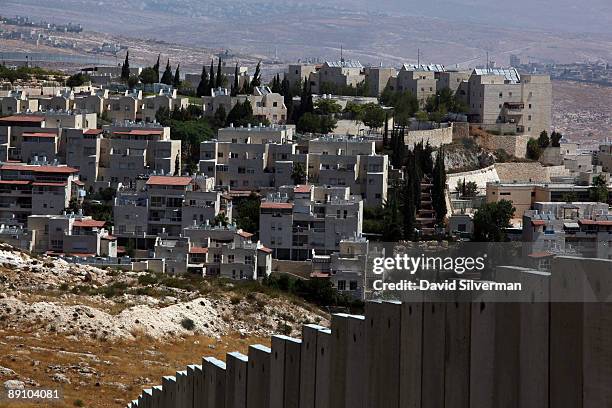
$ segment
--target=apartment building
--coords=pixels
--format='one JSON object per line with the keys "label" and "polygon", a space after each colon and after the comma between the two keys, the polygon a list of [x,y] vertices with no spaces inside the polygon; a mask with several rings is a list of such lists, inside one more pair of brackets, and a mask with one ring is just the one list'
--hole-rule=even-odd
{"label": "apartment building", "polygon": [[338,61],[325,61],[318,70],[310,73],[309,78],[312,93],[317,94],[324,93],[326,84],[332,87],[342,87],[351,86],[355,87],[365,80],[364,66],[358,61],[344,60]]}
{"label": "apartment building", "polygon": [[602,166],[602,170],[612,174],[612,143],[606,143],[600,145],[598,150],[596,154],[596,163]]}
{"label": "apartment building", "polygon": [[31,232],[33,241],[33,252],[61,256],[94,257],[117,257],[117,240],[105,227],[105,221],[99,221],[81,214],[68,214],[64,213],[60,215],[30,215],[27,220],[27,229]]}
{"label": "apartment building", "polygon": [[222,186],[234,190],[256,190],[268,187],[278,187],[291,183],[291,177],[295,162],[304,162],[305,157],[296,155],[296,145],[292,143],[294,132],[294,126],[273,126],[239,127],[230,127],[219,130],[218,140],[202,142],[200,146],[200,158],[199,167],[202,174],[215,179],[216,186]]}
{"label": "apartment building", "polygon": [[330,279],[334,288],[339,292],[355,299],[365,300],[366,271],[368,270],[368,259],[369,243],[366,238],[357,236],[341,240],[339,246],[339,251],[328,255],[314,255],[312,261],[312,269],[311,278],[320,279]]}
{"label": "apartment building", "polygon": [[143,98],[141,89],[132,91],[126,90],[123,94],[115,95],[111,95],[108,99],[108,116],[113,122],[120,123],[127,121],[133,122],[142,119],[142,100]]}
{"label": "apartment building", "polygon": [[170,128],[152,124],[131,124],[127,126],[105,126],[101,129],[82,130],[74,129],[65,129],[65,136],[67,141],[66,154],[66,163],[80,170],[83,176],[82,180],[88,188],[99,189],[109,187],[115,188],[120,184],[126,185],[134,181],[137,177],[154,173],[159,174],[172,175],[178,173],[181,167],[181,140],[170,140]]}
{"label": "apartment building", "polygon": [[29,98],[26,92],[19,90],[10,90],[6,96],[0,97],[0,116],[11,115],[22,113],[38,111],[38,100],[33,98]]}
{"label": "apartment building", "polygon": [[211,91],[211,96],[206,96],[202,97],[204,112],[205,116],[212,117],[222,105],[227,115],[238,102],[243,103],[247,100],[249,101],[253,110],[253,116],[263,121],[266,120],[273,124],[284,124],[287,119],[287,108],[284,102],[284,97],[277,93],[272,92],[268,86],[255,87],[252,95],[240,95],[233,97],[227,88],[216,88]]}
{"label": "apartment building", "polygon": [[193,245],[192,250],[192,257],[200,258],[205,276],[218,276],[241,280],[245,279],[252,280],[260,279],[270,275],[272,267],[272,250],[258,241],[252,242],[253,234],[236,228],[231,225],[225,227],[221,226],[211,226],[208,222],[184,228],[184,236],[190,239]]}
{"label": "apartment building", "polygon": [[351,195],[349,187],[330,187],[306,185],[288,186],[280,188],[278,193],[270,195],[260,205],[260,240],[267,247],[271,248],[274,258],[280,259],[299,260],[312,259],[312,250],[319,254],[330,254],[339,250],[341,240],[361,235],[363,218],[363,202],[360,196]]}
{"label": "apartment building", "polygon": [[470,122],[479,123],[488,130],[494,130],[503,134],[525,134],[536,137],[543,131],[550,132],[551,120],[551,107],[552,89],[549,75],[521,75],[513,68],[504,69],[500,68],[491,68],[489,69],[475,69],[469,80],[469,112],[468,117]]}
{"label": "apartment building", "polygon": [[155,122],[156,118],[155,116],[158,110],[162,108],[168,109],[170,111],[177,109],[186,109],[189,104],[189,99],[185,97],[177,97],[177,89],[160,89],[156,95],[144,96],[142,103],[142,115],[141,119],[146,122]]}
{"label": "apartment building", "polygon": [[532,210],[526,211],[523,215],[523,222],[522,241],[527,244],[525,249],[528,254],[544,255],[565,254],[580,254],[587,257],[594,257],[608,259],[612,259],[612,216],[609,212],[608,205],[604,203],[582,202],[535,202]]}
{"label": "apartment building", "polygon": [[473,71],[453,70],[446,69],[442,71],[434,72],[437,80],[436,90],[449,89],[461,100],[467,104],[467,101],[469,89],[469,80]]}
{"label": "apartment building", "polygon": [[[486,203],[498,202],[503,199],[511,201],[516,209],[514,217],[520,220],[526,211],[532,209],[535,202],[565,202],[569,201],[584,202],[590,202],[590,185],[579,185],[572,183],[496,183],[487,183],[486,192]],[[612,188],[607,202],[612,202]]]}
{"label": "apartment building", "polygon": [[321,68],[321,64],[303,64],[289,64],[288,69],[285,76],[291,85],[296,87],[301,85],[305,81],[309,81],[312,74],[316,74],[317,70]]}
{"label": "apartment building", "polygon": [[20,224],[26,226],[29,215],[61,215],[69,205],[71,199],[80,200],[84,197],[85,192],[78,176],[78,170],[69,166],[44,164],[2,163],[0,167],[0,220],[14,220]]}
{"label": "apartment building", "polygon": [[390,86],[399,73],[395,68],[389,67],[366,67],[364,71],[368,87],[368,96],[373,97],[379,97],[385,89]]}
{"label": "apartment building", "polygon": [[375,154],[375,141],[359,138],[351,138],[343,136],[330,135],[314,139],[308,141],[308,166],[307,170],[308,180],[315,184],[345,187],[350,187],[351,194],[361,196],[363,200],[363,205],[367,207],[379,207],[386,201],[388,185],[388,156]]}
{"label": "apartment building", "polygon": [[223,199],[220,192],[212,190],[213,180],[203,177],[165,176],[153,175],[152,176],[138,180],[130,187],[122,187],[118,189],[113,208],[115,227],[114,234],[121,239],[130,239],[143,238],[143,243],[150,243],[157,235],[161,234],[169,238],[176,238],[184,235],[183,228],[208,222],[212,224],[216,216],[221,213],[225,214],[230,222],[232,217],[231,204]]}
{"label": "apartment building", "polygon": [[73,109],[74,105],[74,92],[71,90],[64,90],[56,92],[56,95],[50,96],[43,96],[38,98],[38,105],[40,111],[68,111]]}
{"label": "apartment building", "polygon": [[93,90],[93,89],[88,92],[82,92],[74,95],[74,109],[90,113],[94,113],[101,116],[104,112],[109,110],[108,101],[109,97],[109,93],[108,89]]}
{"label": "apartment building", "polygon": [[445,71],[445,67],[441,65],[422,65],[404,64],[398,73],[394,85],[394,90],[402,92],[408,91],[418,99],[420,106],[424,107],[428,98],[436,94],[437,88],[437,82],[436,73]]}

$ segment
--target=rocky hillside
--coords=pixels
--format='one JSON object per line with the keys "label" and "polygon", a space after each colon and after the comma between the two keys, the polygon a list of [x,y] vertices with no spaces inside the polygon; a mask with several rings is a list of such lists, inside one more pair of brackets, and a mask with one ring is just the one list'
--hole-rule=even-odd
{"label": "rocky hillside", "polygon": [[[0,243],[0,383],[7,387],[49,386],[64,389],[66,406],[121,406],[142,387],[150,383],[149,379],[171,374],[182,365],[198,362],[203,354],[222,355],[233,348],[244,351],[249,344],[279,333],[298,336],[302,324],[311,323],[328,324],[328,315],[299,299],[270,289],[257,283],[236,283],[217,279],[179,278],[148,273],[121,272],[71,264],[56,259],[31,256]],[[90,401],[90,389],[108,397]]]}

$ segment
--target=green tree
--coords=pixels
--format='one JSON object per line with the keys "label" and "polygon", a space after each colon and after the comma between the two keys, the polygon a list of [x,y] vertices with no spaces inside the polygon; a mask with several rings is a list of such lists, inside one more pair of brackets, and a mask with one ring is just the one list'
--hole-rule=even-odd
{"label": "green tree", "polygon": [[411,163],[413,167],[409,170],[407,167],[404,172],[404,180],[402,184],[402,208],[403,230],[403,235],[404,239],[411,240],[415,239],[416,219],[416,211],[417,207],[415,186],[420,184],[420,179],[418,179],[418,183],[415,182],[418,175],[414,168],[416,165],[416,161],[412,158]]}
{"label": "green tree", "polygon": [[387,201],[385,204],[385,210],[383,236],[383,241],[392,242],[399,241],[403,237],[402,224],[403,224],[400,212],[399,194],[400,186],[398,182],[394,182],[391,191],[389,192]]}
{"label": "green tree", "polygon": [[226,81],[227,81],[224,74],[223,75],[222,66],[222,61],[220,57],[218,60],[217,73],[215,85],[218,88],[224,87],[226,85]]}
{"label": "green tree", "polygon": [[432,185],[432,202],[436,215],[436,220],[438,223],[442,223],[447,213],[445,189],[446,189],[446,173],[444,159],[444,152],[441,147],[438,152],[433,170]]}
{"label": "green tree", "polygon": [[318,101],[314,105],[315,113],[319,115],[334,115],[340,113],[342,109],[340,105],[336,101],[329,99],[321,99],[316,100]]}
{"label": "green tree", "polygon": [[295,185],[305,184],[306,182],[306,172],[304,166],[300,163],[295,163],[293,167],[291,177],[294,184]]}
{"label": "green tree", "polygon": [[382,127],[385,122],[386,114],[384,110],[379,104],[369,103],[363,106],[363,123],[371,129],[377,129]]}
{"label": "green tree", "polygon": [[172,83],[174,88],[178,89],[179,88],[181,83],[180,78],[180,63],[179,63],[176,68]]}
{"label": "green tree", "polygon": [[516,210],[513,206],[511,201],[503,199],[497,202],[489,203],[485,204],[479,208],[474,217],[474,240],[480,242],[502,242],[506,240],[504,229],[511,227],[510,221]]}
{"label": "green tree", "polygon": [[240,86],[239,85],[239,70],[238,65],[236,62],[234,76],[234,80],[233,84],[231,88],[231,96],[235,97],[238,94]]}
{"label": "green tree", "polygon": [[530,138],[527,144],[526,152],[526,156],[528,159],[535,160],[539,160],[539,157],[540,159],[542,153],[542,149],[540,145],[536,139],[532,138]]}
{"label": "green tree", "polygon": [[275,93],[279,93],[279,95],[282,91],[281,84],[280,76],[277,72],[277,74],[273,79],[271,86],[271,91]]}
{"label": "green tree", "polygon": [[85,85],[85,84],[90,82],[91,78],[89,76],[82,73],[78,73],[69,77],[66,81],[66,86],[71,87],[69,88],[79,87]]}
{"label": "green tree", "polygon": [[419,109],[419,101],[410,91],[402,92],[391,91],[387,86],[381,95],[380,99],[383,104],[394,108],[394,118],[397,125],[403,126],[408,125],[409,121]]}
{"label": "green tree", "polygon": [[216,215],[213,221],[214,226],[220,226],[225,227],[229,224],[229,220],[226,215],[225,213],[220,213]]}
{"label": "green tree", "polygon": [[608,203],[609,192],[607,183],[606,179],[603,175],[599,175],[594,177],[592,181],[592,185],[590,189],[590,196],[591,200],[595,202]]}
{"label": "green tree", "polygon": [[550,143],[550,139],[546,130],[543,130],[540,134],[538,140],[539,147],[543,149],[548,147]]}
{"label": "green tree", "polygon": [[456,191],[460,194],[461,197],[470,198],[477,196],[478,188],[476,182],[472,181],[467,182],[463,179],[457,181]]}
{"label": "green tree", "polygon": [[297,128],[298,132],[305,133],[318,133],[325,134],[330,133],[334,130],[337,125],[337,120],[333,116],[329,115],[318,115],[311,113],[307,112],[301,116],[297,124]]}
{"label": "green tree", "polygon": [[154,68],[149,67],[145,67],[141,72],[139,76],[141,82],[145,84],[152,84],[156,83],[159,79],[159,77]]}
{"label": "green tree", "polygon": [[553,131],[551,135],[551,143],[552,147],[560,147],[560,141],[563,137],[564,136],[560,133],[555,131]]}
{"label": "green tree", "polygon": [[251,233],[257,234],[259,230],[260,210],[260,198],[255,193],[251,193],[248,197],[236,200],[236,215],[235,219],[237,227]]}
{"label": "green tree", "polygon": [[159,78],[160,62],[161,53],[160,55],[159,53],[156,62],[153,66],[152,69],[156,72],[157,76],[158,79],[155,81],[156,83]]}
{"label": "green tree", "polygon": [[224,105],[220,105],[217,109],[214,115],[213,120],[216,127],[221,127],[225,126],[227,120],[227,116],[226,111]]}
{"label": "green tree", "polygon": [[255,88],[261,86],[261,61],[259,61],[255,69],[250,85],[249,93],[252,93]]}
{"label": "green tree", "polygon": [[216,86],[216,81],[214,71],[214,61],[215,60],[211,59],[209,74],[209,81],[210,89],[214,89]]}
{"label": "green tree", "polygon": [[131,75],[128,80],[127,84],[130,89],[133,89],[139,82],[139,77],[135,75]]}
{"label": "green tree", "polygon": [[173,81],[173,76],[171,67],[168,58],[166,67],[164,72],[162,75],[160,82],[167,85],[172,85]]}
{"label": "green tree", "polygon": [[130,76],[129,54],[129,53],[127,50],[124,62],[122,66],[121,75],[121,80],[125,82],[127,82]]}
{"label": "green tree", "polygon": [[208,75],[206,71],[206,67],[203,65],[199,83],[196,91],[196,95],[200,97],[205,96],[210,96],[210,86],[208,78]]}

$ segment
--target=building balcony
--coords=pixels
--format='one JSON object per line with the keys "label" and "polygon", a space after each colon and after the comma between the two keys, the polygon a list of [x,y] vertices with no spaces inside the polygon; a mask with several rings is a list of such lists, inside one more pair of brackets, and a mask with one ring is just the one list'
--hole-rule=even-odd
{"label": "building balcony", "polygon": [[520,102],[505,102],[504,105],[503,105],[506,110],[513,111],[520,111],[524,109],[524,103]]}

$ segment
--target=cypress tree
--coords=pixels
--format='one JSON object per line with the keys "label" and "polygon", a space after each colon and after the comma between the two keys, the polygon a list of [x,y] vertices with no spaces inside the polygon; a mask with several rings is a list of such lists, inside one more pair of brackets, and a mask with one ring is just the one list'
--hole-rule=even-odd
{"label": "cypress tree", "polygon": [[[417,180],[416,174],[412,171],[409,171],[408,166],[404,173],[404,181],[402,184],[402,201],[403,223],[403,228],[404,238],[408,240],[414,239],[416,223],[416,211],[417,205],[415,199],[416,196],[415,191],[415,180]],[[412,157],[411,163],[414,169],[415,162]]]}
{"label": "cypress tree", "polygon": [[433,183],[432,194],[433,206],[436,213],[436,219],[438,223],[441,223],[445,218],[447,210],[445,197],[446,179],[446,175],[444,161],[444,153],[442,148],[440,148],[437,156],[433,171]]}
{"label": "cypress tree", "polygon": [[179,63],[176,68],[173,80],[173,86],[178,89],[180,85],[180,63]]}
{"label": "cypress tree", "polygon": [[222,87],[223,85],[224,80],[222,70],[222,62],[220,57],[218,60],[217,73],[215,86],[218,88]]}
{"label": "cypress tree", "polygon": [[231,96],[235,96],[238,94],[239,90],[239,72],[238,65],[236,62],[234,76],[234,80],[233,85],[231,89]]}
{"label": "cypress tree", "polygon": [[259,61],[255,69],[255,70],[250,86],[249,93],[253,92],[254,88],[260,86],[261,86],[261,61]]}
{"label": "cypress tree", "polygon": [[203,65],[199,84],[196,92],[198,97],[206,96],[210,96],[209,93],[208,75],[206,71],[206,67]]}
{"label": "cypress tree", "polygon": [[126,54],[124,62],[122,66],[121,74],[121,78],[125,83],[126,81],[126,84],[129,79],[130,75],[129,56],[129,51],[127,51]]}
{"label": "cypress tree", "polygon": [[403,237],[402,228],[403,223],[400,211],[400,206],[398,197],[400,186],[397,182],[394,182],[389,195],[385,206],[385,210],[383,236],[383,240],[389,242],[394,242],[399,240]]}
{"label": "cypress tree", "polygon": [[213,89],[216,87],[216,83],[214,71],[214,61],[215,60],[211,59],[210,69],[209,74],[210,72],[209,80],[210,88]]}
{"label": "cypress tree", "polygon": [[157,75],[157,80],[159,80],[159,76],[160,62],[160,58],[161,54],[158,54],[157,60],[153,67],[152,67],[155,71]]}
{"label": "cypress tree", "polygon": [[384,127],[383,140],[383,144],[382,142],[383,149],[387,146],[388,142],[388,114],[389,113],[385,112],[385,120]]}
{"label": "cypress tree", "polygon": [[172,85],[173,81],[173,76],[170,64],[168,58],[166,67],[161,79],[160,82],[167,85]]}

